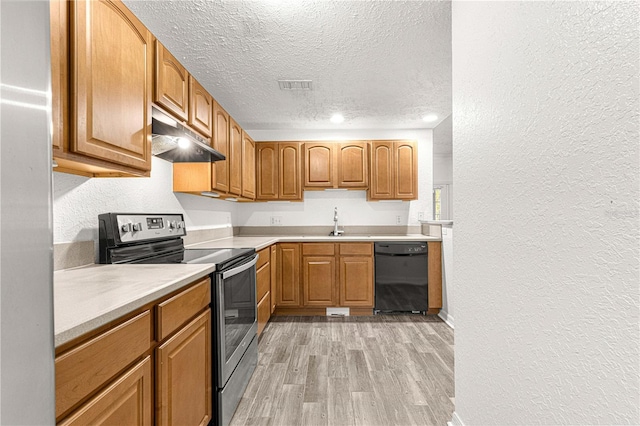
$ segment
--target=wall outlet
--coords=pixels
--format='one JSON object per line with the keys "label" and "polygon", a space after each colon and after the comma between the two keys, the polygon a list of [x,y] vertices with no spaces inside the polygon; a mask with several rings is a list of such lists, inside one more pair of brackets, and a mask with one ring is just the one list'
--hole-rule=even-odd
{"label": "wall outlet", "polygon": [[271,226],[282,226],[282,217],[280,216],[271,216],[270,221]]}
{"label": "wall outlet", "polygon": [[424,212],[418,212],[418,220],[420,221],[424,220]]}
{"label": "wall outlet", "polygon": [[397,215],[396,218],[396,223],[397,225],[401,225],[402,224],[402,220],[401,215]]}

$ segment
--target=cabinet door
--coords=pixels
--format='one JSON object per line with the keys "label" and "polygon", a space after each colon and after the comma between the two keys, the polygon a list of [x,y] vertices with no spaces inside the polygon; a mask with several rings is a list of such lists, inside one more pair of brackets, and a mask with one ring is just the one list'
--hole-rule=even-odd
{"label": "cabinet door", "polygon": [[271,302],[271,313],[275,312],[276,302],[277,302],[276,298],[277,290],[276,292],[277,282],[277,250],[275,244],[270,247],[271,253],[271,257],[270,261],[271,265],[271,292],[270,290],[271,298],[270,296]]}
{"label": "cabinet door", "polygon": [[427,241],[428,251],[428,304],[429,310],[433,309],[439,311],[442,307],[442,256],[441,241]]}
{"label": "cabinet door", "polygon": [[339,285],[340,291],[340,305],[354,307],[369,307],[373,308],[374,301],[373,284],[373,261],[372,257],[356,256],[347,256],[345,257],[340,257]]}
{"label": "cabinet door", "polygon": [[68,2],[65,0],[50,0],[51,59],[52,121],[53,125],[52,142],[55,157],[57,152],[64,151],[64,146],[68,140],[69,123],[68,118],[68,39]]}
{"label": "cabinet door", "polygon": [[152,409],[153,401],[151,389],[152,376],[151,371],[151,360],[149,356],[120,376],[115,382],[79,408],[70,416],[58,424],[64,426],[79,425],[123,425],[150,426],[152,422]]}
{"label": "cabinet door", "polygon": [[256,169],[257,191],[256,198],[260,200],[277,200],[279,195],[278,187],[279,183],[278,152],[278,143],[256,143]]}
{"label": "cabinet door", "polygon": [[305,256],[302,261],[303,275],[303,296],[304,306],[314,306],[319,307],[336,306],[337,301],[335,285],[336,269],[336,258],[333,256]]}
{"label": "cabinet door", "polygon": [[338,179],[337,186],[341,188],[367,188],[369,180],[369,174],[368,165],[369,161],[368,150],[368,142],[352,142],[350,143],[342,143],[338,145],[337,152],[337,177]]}
{"label": "cabinet door", "polygon": [[325,143],[304,143],[304,187],[312,189],[327,188],[331,188],[335,186],[335,144]]}
{"label": "cabinet door", "polygon": [[151,110],[153,71],[153,56],[152,35],[138,19],[119,1],[102,1],[81,0],[70,3],[72,10],[72,91],[75,95],[72,115],[74,122],[71,148],[73,152],[146,171],[151,169]]}
{"label": "cabinet door", "polygon": [[157,400],[156,415],[156,425],[207,425],[212,417],[211,330],[211,311],[207,310],[167,341],[156,349],[156,396]]}
{"label": "cabinet door", "polygon": [[302,187],[301,183],[302,175],[301,168],[302,170],[301,151],[302,145],[298,143],[279,143],[279,199],[286,200],[302,200]]}
{"label": "cabinet door", "polygon": [[383,142],[372,142],[371,175],[369,191],[369,199],[393,199],[394,195],[394,175],[392,170],[393,160],[393,142]]}
{"label": "cabinet door", "polygon": [[213,98],[200,84],[193,76],[189,76],[189,124],[207,138],[211,137],[213,132]]}
{"label": "cabinet door", "polygon": [[230,125],[229,121],[230,117],[226,112],[218,103],[214,101],[214,132],[212,141],[213,147],[228,159],[216,162],[212,164],[213,171],[212,174],[212,189],[225,193],[229,191],[229,172],[228,168],[229,160],[229,131]]}
{"label": "cabinet door", "polygon": [[155,71],[154,94],[154,101],[181,121],[186,121],[188,118],[189,96],[189,75],[185,67],[156,39],[155,46]]}
{"label": "cabinet door", "polygon": [[266,325],[270,317],[271,312],[270,311],[271,300],[270,293],[266,293],[263,297],[258,303],[257,308],[257,320],[258,326],[257,331],[257,335],[260,336]]}
{"label": "cabinet door", "polygon": [[300,290],[300,245],[297,243],[284,243],[278,244],[277,257],[277,264],[278,270],[276,295],[277,293],[277,306],[298,307],[301,305]]}
{"label": "cabinet door", "polygon": [[240,196],[242,190],[242,130],[238,124],[230,117],[229,150],[228,166],[229,168],[229,193]]}
{"label": "cabinet door", "polygon": [[255,142],[244,131],[242,134],[242,195],[245,198],[254,200],[256,197],[256,176],[255,147]]}
{"label": "cabinet door", "polygon": [[417,181],[417,146],[415,142],[411,141],[394,142],[394,168],[395,199],[408,200],[413,200],[418,198]]}

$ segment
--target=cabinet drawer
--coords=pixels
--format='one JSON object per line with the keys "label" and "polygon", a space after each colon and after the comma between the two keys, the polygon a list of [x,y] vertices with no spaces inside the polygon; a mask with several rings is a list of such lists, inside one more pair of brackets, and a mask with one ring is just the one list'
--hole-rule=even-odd
{"label": "cabinet drawer", "polygon": [[141,314],[77,347],[57,357],[55,361],[56,403],[56,417],[58,417],[78,402],[99,388],[106,383],[150,348],[151,342],[151,316],[148,310]]}
{"label": "cabinet drawer", "polygon": [[335,245],[332,243],[303,243],[302,246],[302,252],[303,256],[312,255],[335,255]]}
{"label": "cabinet drawer", "polygon": [[209,276],[202,280],[188,289],[161,303],[157,307],[157,326],[156,337],[159,342],[193,317],[210,303],[211,299],[211,282]]}
{"label": "cabinet drawer", "polygon": [[261,300],[266,293],[270,291],[271,283],[271,271],[270,264],[264,264],[261,268],[257,270],[257,300]]}
{"label": "cabinet drawer", "polygon": [[104,425],[125,424],[130,425],[149,426],[153,423],[151,417],[153,400],[151,394],[151,359],[149,356],[122,375],[111,385],[78,409],[69,417],[59,424],[59,426]]}
{"label": "cabinet drawer", "polygon": [[265,327],[270,317],[271,311],[271,296],[269,292],[259,301],[257,308],[258,335],[260,335]]}
{"label": "cabinet drawer", "polygon": [[340,243],[339,245],[340,255],[373,255],[373,248],[372,243]]}
{"label": "cabinet drawer", "polygon": [[270,262],[270,247],[268,247],[258,251],[258,256],[259,254],[258,260],[256,264],[256,270],[258,270],[266,263]]}

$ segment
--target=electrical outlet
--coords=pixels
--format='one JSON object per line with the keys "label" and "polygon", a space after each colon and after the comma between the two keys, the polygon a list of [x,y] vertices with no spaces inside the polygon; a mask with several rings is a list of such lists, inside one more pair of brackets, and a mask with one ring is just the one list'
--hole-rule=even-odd
{"label": "electrical outlet", "polygon": [[396,223],[397,225],[401,225],[402,224],[402,220],[401,215],[397,215],[396,218]]}
{"label": "electrical outlet", "polygon": [[418,212],[418,220],[420,221],[424,220],[424,212]]}
{"label": "electrical outlet", "polygon": [[280,216],[271,216],[270,220],[270,224],[273,226],[282,226],[282,217]]}

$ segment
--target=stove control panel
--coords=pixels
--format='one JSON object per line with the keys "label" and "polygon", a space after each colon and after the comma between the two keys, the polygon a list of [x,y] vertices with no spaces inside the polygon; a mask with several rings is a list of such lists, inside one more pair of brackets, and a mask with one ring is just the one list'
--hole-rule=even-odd
{"label": "stove control panel", "polygon": [[182,236],[186,235],[185,223],[182,214],[159,214],[155,215],[143,214],[117,214],[111,219],[116,221],[115,225],[119,231],[119,238],[122,243],[126,243],[145,240],[164,239],[170,237]]}

